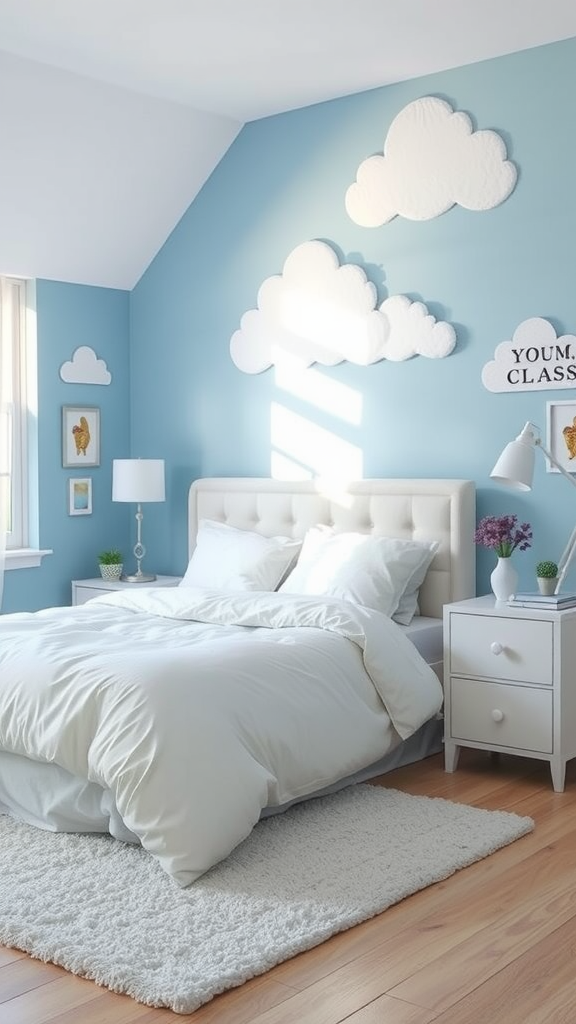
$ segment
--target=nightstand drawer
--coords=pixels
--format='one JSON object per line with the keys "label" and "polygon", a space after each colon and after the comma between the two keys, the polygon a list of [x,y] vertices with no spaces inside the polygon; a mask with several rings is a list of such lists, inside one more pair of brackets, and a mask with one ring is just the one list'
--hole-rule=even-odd
{"label": "nightstand drawer", "polygon": [[94,598],[101,596],[104,590],[77,585],[75,589],[73,604],[80,605],[85,603]]}
{"label": "nightstand drawer", "polygon": [[551,685],[553,680],[553,623],[544,621],[512,619],[507,617],[468,615],[455,613],[450,615],[450,671],[459,674],[491,677],[511,681],[523,681]]}
{"label": "nightstand drawer", "polygon": [[479,680],[452,678],[450,682],[450,734],[452,739],[480,743],[493,747],[500,746],[551,754],[553,750],[553,712],[552,691],[514,685],[508,685]]}

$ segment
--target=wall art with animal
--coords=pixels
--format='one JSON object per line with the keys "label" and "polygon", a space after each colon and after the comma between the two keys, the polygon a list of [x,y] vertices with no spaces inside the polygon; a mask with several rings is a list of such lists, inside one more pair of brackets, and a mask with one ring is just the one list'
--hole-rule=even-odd
{"label": "wall art with animal", "polygon": [[77,407],[67,406],[62,406],[62,467],[94,467],[100,465],[100,411],[98,407],[82,406]]}

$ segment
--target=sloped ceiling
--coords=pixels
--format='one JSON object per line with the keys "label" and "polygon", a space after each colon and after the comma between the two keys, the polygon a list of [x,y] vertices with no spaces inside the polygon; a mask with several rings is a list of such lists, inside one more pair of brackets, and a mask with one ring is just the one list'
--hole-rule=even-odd
{"label": "sloped ceiling", "polygon": [[2,103],[0,178],[0,273],[128,289],[134,286],[242,126],[230,118],[200,112],[181,104],[154,98],[5,53],[0,53],[0,96],[12,98]]}
{"label": "sloped ceiling", "polygon": [[575,0],[490,0],[469,4],[457,0],[137,0],[0,0],[0,94],[3,100],[0,171],[0,272],[129,289],[133,287],[246,121],[317,102],[524,49],[576,35]]}

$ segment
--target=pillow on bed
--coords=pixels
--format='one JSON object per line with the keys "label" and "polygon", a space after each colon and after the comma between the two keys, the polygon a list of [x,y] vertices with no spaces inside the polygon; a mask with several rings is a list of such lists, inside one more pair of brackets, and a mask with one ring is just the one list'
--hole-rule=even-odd
{"label": "pillow on bed", "polygon": [[418,598],[419,590],[425,578],[427,572],[439,547],[439,542],[414,542],[421,544],[423,549],[427,549],[428,554],[424,553],[421,564],[415,569],[406,586],[397,608],[392,617],[397,622],[403,625],[409,625],[416,614],[419,614]]}
{"label": "pillow on bed", "polygon": [[[403,596],[409,587],[415,602],[418,588],[434,555],[437,546],[428,543],[355,533],[337,533],[328,527],[314,527],[307,532],[297,564],[280,588],[282,592],[336,597],[372,608],[390,617],[398,613]],[[408,624],[411,602],[401,611],[403,624]]]}
{"label": "pillow on bed", "polygon": [[199,524],[197,543],[180,586],[233,591],[274,591],[295,562],[302,545],[300,540],[280,536],[269,538],[251,531],[241,530],[212,520],[202,519]]}

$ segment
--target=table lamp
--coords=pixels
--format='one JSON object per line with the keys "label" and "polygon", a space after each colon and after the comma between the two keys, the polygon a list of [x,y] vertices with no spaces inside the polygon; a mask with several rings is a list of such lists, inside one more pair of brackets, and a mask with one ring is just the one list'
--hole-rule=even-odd
{"label": "table lamp", "polygon": [[[530,490],[532,486],[536,448],[540,449],[550,462],[572,485],[576,487],[576,481],[543,445],[538,427],[528,421],[519,435],[505,446],[490,475],[494,479],[503,484],[524,491]],[[555,591],[557,594],[576,551],[576,525],[558,563],[558,580]]]}
{"label": "table lamp", "polygon": [[137,542],[133,549],[137,565],[136,573],[129,575],[123,575],[121,579],[130,583],[149,582],[156,580],[156,575],[141,572],[141,563],[146,553],[141,537],[141,531],[143,516],[141,505],[146,502],[161,502],[165,500],[165,482],[164,459],[114,459],[113,464],[112,501],[131,502],[137,504],[136,520],[137,524]]}

